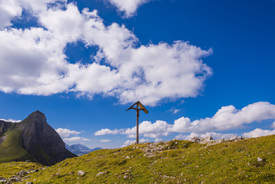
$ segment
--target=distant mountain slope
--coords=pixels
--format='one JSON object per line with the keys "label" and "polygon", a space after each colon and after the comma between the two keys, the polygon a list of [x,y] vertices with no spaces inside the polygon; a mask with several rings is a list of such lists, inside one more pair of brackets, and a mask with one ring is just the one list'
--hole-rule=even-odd
{"label": "distant mountain slope", "polygon": [[71,145],[65,144],[66,148],[70,151],[78,156],[81,156],[88,153],[98,150],[103,149],[99,147],[97,147],[93,149],[91,149],[81,144],[75,144]]}
{"label": "distant mountain slope", "polygon": [[132,145],[124,148],[116,149],[104,149],[92,152],[83,156],[65,160],[48,168],[32,174],[23,182],[48,183],[172,183],[209,183],[213,184],[220,183],[228,184],[237,183],[275,183],[275,135],[270,136],[218,143],[213,145],[179,140],[175,140],[167,142],[151,143],[145,143],[137,145]]}
{"label": "distant mountain slope", "polygon": [[60,137],[56,131],[47,123],[46,118],[44,114],[38,111],[36,111],[28,116],[26,119],[19,123],[15,123],[0,121],[0,162],[17,161],[23,161],[27,160],[36,161],[44,165],[52,165],[63,160],[68,158],[76,156],[70,152],[65,148],[65,144]]}

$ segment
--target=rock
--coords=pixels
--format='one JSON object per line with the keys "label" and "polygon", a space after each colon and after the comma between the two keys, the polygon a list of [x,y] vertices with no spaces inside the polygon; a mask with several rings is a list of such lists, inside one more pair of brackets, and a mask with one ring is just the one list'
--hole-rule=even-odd
{"label": "rock", "polygon": [[230,141],[236,141],[244,139],[240,136],[237,136],[229,138]]}
{"label": "rock", "polygon": [[208,141],[208,142],[214,139],[210,136],[209,136],[205,138],[204,141]]}
{"label": "rock", "polygon": [[15,175],[20,175],[18,176],[23,177],[28,174],[28,172],[24,170],[21,171]]}
{"label": "rock", "polygon": [[28,182],[25,184],[33,184],[33,182]]}
{"label": "rock", "polygon": [[85,172],[80,170],[78,171],[78,175],[82,176],[83,174],[84,176]]}
{"label": "rock", "polygon": [[95,176],[105,175],[103,174],[108,174],[109,172],[110,171],[106,171],[102,172],[100,172]]}
{"label": "rock", "polygon": [[217,140],[214,142],[219,143],[226,141],[224,140],[226,139],[222,138]]}
{"label": "rock", "polygon": [[0,177],[0,183],[4,183],[7,182],[7,179],[3,177]]}
{"label": "rock", "polygon": [[193,142],[199,143],[199,142],[203,141],[203,139],[198,137],[192,137],[191,140]]}
{"label": "rock", "polygon": [[126,156],[126,159],[130,159],[130,157],[128,156]]}
{"label": "rock", "polygon": [[13,176],[9,179],[9,182],[20,182],[21,180],[19,177]]}
{"label": "rock", "polygon": [[262,158],[258,157],[257,156],[257,160],[258,162],[262,162],[264,160]]}

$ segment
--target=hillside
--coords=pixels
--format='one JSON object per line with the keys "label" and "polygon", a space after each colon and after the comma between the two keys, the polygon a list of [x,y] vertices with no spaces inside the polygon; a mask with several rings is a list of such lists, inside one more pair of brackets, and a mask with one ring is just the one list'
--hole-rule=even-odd
{"label": "hillside", "polygon": [[30,161],[38,162],[45,165],[52,165],[63,160],[68,158],[76,156],[70,152],[65,148],[65,144],[56,131],[47,123],[46,118],[44,114],[38,111],[31,113],[26,119],[19,123],[15,123],[0,121],[0,162],[21,161],[32,160]]}
{"label": "hillside", "polygon": [[[67,159],[55,165],[31,174],[30,177],[24,180],[25,182],[29,181],[37,183],[156,183],[239,183],[275,183],[275,135],[263,137],[247,139],[233,142],[224,142],[214,145],[195,143],[195,142],[175,140],[167,142],[153,143],[147,143],[136,145],[132,145],[124,148],[116,149],[108,149],[95,151],[84,156]],[[0,176],[5,176],[0,170]],[[13,172],[20,172],[18,170]]]}

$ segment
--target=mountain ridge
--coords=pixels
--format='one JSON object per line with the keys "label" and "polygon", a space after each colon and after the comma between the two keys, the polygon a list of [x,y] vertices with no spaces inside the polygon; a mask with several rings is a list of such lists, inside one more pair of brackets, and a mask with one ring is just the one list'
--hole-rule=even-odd
{"label": "mountain ridge", "polygon": [[75,144],[71,145],[65,144],[65,146],[67,149],[68,150],[77,155],[77,156],[81,156],[88,153],[98,150],[102,149],[101,147],[97,147],[92,149],[85,146],[86,145],[79,144]]}

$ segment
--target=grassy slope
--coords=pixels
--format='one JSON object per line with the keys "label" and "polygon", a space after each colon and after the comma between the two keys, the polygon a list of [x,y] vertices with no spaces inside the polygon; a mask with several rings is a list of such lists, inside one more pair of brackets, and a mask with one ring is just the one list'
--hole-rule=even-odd
{"label": "grassy slope", "polygon": [[39,169],[44,166],[38,163],[26,162],[10,162],[8,163],[1,163],[0,166],[0,177],[9,178],[22,170]]}
{"label": "grassy slope", "polygon": [[[275,183],[275,135],[253,139],[249,139],[236,142],[229,142],[208,146],[201,144],[175,140],[168,143],[165,150],[159,151],[152,154],[148,153],[149,157],[147,157],[144,151],[149,144],[132,145],[125,148],[109,150],[99,150],[80,157],[68,159],[46,169],[33,174],[28,180],[29,181],[36,179],[35,183],[130,183],[191,183],[265,183]],[[79,170],[86,171],[85,175],[81,176],[76,175]],[[105,171],[109,173],[97,176],[97,173]],[[260,162],[257,161],[258,156],[264,160]]]}
{"label": "grassy slope", "polygon": [[23,149],[21,144],[20,139],[21,130],[17,129],[14,129],[14,130],[6,132],[5,134],[6,138],[4,142],[0,144],[0,163],[3,162],[16,161],[32,159],[33,160],[32,156],[29,155],[28,152]]}

